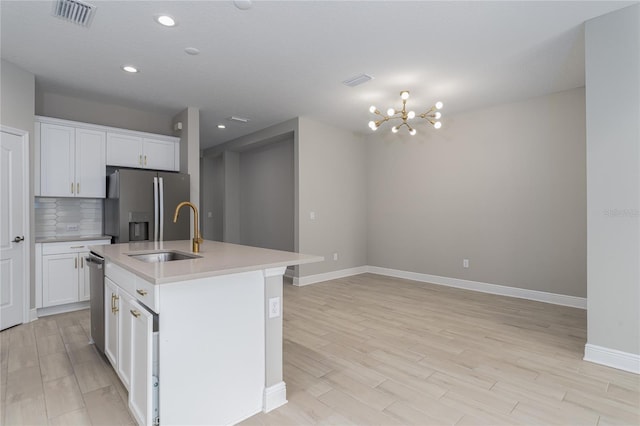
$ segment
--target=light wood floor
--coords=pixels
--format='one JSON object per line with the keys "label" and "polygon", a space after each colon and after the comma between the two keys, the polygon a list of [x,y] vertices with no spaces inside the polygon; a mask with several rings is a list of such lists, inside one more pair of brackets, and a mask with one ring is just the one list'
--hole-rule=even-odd
{"label": "light wood floor", "polygon": [[[575,425],[640,424],[640,376],[581,361],[586,340],[586,311],[367,274],[300,288],[285,284],[284,305],[284,371],[289,403],[271,413],[252,416],[243,425],[309,425],[313,424],[406,425],[443,425],[552,424]],[[87,342],[88,310],[44,318],[0,333],[2,424],[109,425],[133,423],[126,407],[126,392],[112,370]]]}

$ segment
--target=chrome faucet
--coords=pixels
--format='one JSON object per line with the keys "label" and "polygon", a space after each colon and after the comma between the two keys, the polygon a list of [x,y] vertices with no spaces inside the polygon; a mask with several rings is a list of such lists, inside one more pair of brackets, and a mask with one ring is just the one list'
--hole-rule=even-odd
{"label": "chrome faucet", "polygon": [[198,211],[196,206],[190,202],[186,201],[177,205],[174,216],[173,222],[176,223],[179,215],[179,211],[184,205],[188,206],[192,208],[194,213],[194,236],[192,242],[192,251],[195,253],[199,253],[199,247],[203,240],[199,232],[198,221]]}

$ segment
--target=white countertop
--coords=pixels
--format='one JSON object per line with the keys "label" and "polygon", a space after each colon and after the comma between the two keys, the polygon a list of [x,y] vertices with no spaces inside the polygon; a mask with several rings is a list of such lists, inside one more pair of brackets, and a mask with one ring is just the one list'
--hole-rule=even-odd
{"label": "white countertop", "polygon": [[35,237],[35,243],[46,243],[67,242],[80,241],[103,240],[111,240],[112,236],[100,235],[77,235],[73,236],[69,236],[47,237]]}
{"label": "white countertop", "polygon": [[128,256],[130,254],[139,254],[157,251],[165,251],[169,250],[192,254],[192,240],[182,240],[180,241],[148,242],[139,242],[97,246],[91,246],[90,249],[108,260],[153,284],[161,284],[265,269],[311,263],[322,261],[323,257],[219,242],[206,240],[200,245],[200,252],[196,254],[202,258],[156,263],[147,263]]}

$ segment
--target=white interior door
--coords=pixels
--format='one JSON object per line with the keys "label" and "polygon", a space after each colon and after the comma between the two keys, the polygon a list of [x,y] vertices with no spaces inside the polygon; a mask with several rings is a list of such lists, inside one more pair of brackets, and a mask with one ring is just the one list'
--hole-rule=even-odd
{"label": "white interior door", "polygon": [[26,223],[25,200],[28,196],[26,186],[25,172],[27,168],[26,159],[24,152],[24,136],[8,131],[3,128],[1,132],[0,143],[0,330],[22,323],[24,319],[24,301],[26,289],[28,285],[25,267],[27,261]]}

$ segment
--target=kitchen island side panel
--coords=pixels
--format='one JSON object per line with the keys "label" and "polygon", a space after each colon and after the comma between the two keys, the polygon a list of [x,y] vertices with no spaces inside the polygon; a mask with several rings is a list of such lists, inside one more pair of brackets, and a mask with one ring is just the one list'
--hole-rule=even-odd
{"label": "kitchen island side panel", "polygon": [[265,382],[265,340],[264,279],[263,270],[178,282],[163,285],[160,292],[159,327],[160,335],[159,352],[159,391],[160,423],[164,425],[193,424],[208,424],[214,421],[217,425],[233,424],[262,411]]}

